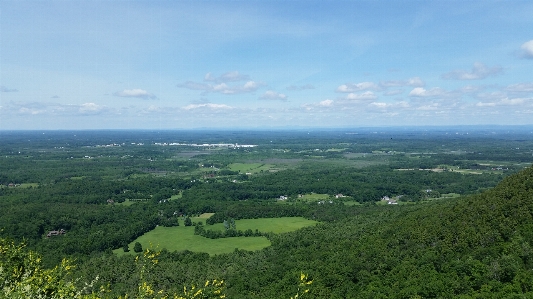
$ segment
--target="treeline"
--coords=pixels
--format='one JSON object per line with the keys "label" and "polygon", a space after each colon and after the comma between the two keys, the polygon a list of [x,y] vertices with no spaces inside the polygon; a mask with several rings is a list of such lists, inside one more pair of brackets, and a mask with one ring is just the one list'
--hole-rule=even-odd
{"label": "treeline", "polygon": [[[124,158],[121,153],[114,153],[113,156],[99,157],[102,152],[102,148],[95,152],[96,157],[84,158],[84,153],[80,153],[71,158],[72,152],[63,153],[58,157],[53,157],[55,154],[48,153],[37,156],[10,156],[2,157],[2,162],[0,165],[0,185],[28,183],[49,184],[67,180],[71,180],[71,178],[82,178],[86,177],[93,178],[122,179],[127,178],[133,175],[145,175],[153,172],[174,173],[184,173],[198,168],[198,161],[169,161],[163,158],[159,152],[152,152],[144,157],[129,157]],[[137,150],[130,153],[138,156],[143,154],[141,150]]]}
{"label": "treeline", "polygon": [[412,170],[396,170],[385,166],[360,169],[343,167],[335,168],[329,167],[324,169],[314,165],[303,167],[278,172],[266,175],[250,176],[247,181],[240,183],[218,180],[212,180],[207,184],[198,184],[183,192],[183,199],[220,200],[231,201],[257,199],[266,200],[278,198],[282,195],[286,195],[296,198],[299,194],[316,193],[335,195],[339,193],[350,197],[359,202],[371,202],[378,201],[384,196],[406,195],[414,200],[421,199],[420,191],[429,189],[443,194],[450,193],[468,194],[477,192],[481,189],[494,186],[503,178],[502,174],[485,173],[480,175],[471,175],[454,172],[439,172]]}
{"label": "treeline", "polygon": [[157,178],[150,176],[136,178],[117,180],[111,180],[98,177],[88,177],[77,179],[67,179],[48,184],[44,184],[29,188],[23,188],[19,187],[2,189],[5,195],[9,195],[9,199],[13,199],[19,203],[35,202],[64,203],[107,204],[107,200],[111,199],[115,202],[122,202],[128,199],[150,199],[157,201],[170,198],[172,195],[179,194],[180,190],[189,188],[195,184],[189,180],[165,177]]}

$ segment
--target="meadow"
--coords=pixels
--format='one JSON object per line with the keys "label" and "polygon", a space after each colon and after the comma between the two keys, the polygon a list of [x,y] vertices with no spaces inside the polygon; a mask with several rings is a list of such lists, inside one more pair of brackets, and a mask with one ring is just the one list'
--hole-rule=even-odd
{"label": "meadow", "polygon": [[[213,239],[206,238],[198,235],[194,235],[194,226],[184,226],[183,221],[180,220],[180,226],[174,227],[168,227],[158,226],[153,230],[139,237],[128,245],[130,252],[126,254],[121,247],[112,251],[118,255],[129,254],[134,254],[133,248],[137,241],[142,245],[143,249],[150,248],[166,249],[170,251],[180,251],[187,250],[195,252],[205,252],[211,255],[214,255],[233,252],[237,248],[242,250],[253,251],[262,249],[271,245],[270,241],[265,237],[237,237]],[[283,233],[297,230],[303,227],[316,224],[318,222],[300,217],[284,217],[280,218],[248,219],[236,220],[236,224],[237,230],[245,230],[250,229],[254,231],[257,229],[261,232]],[[222,222],[214,225],[206,225],[204,228],[214,230],[225,230]],[[201,221],[205,223],[206,216],[210,214],[198,217],[190,218],[195,222]]]}
{"label": "meadow", "polygon": [[141,236],[129,244],[130,252],[125,253],[122,248],[113,250],[113,252],[119,255],[128,254],[135,254],[133,249],[136,242],[141,243],[143,249],[149,248],[156,249],[166,249],[170,251],[182,251],[187,250],[195,252],[205,252],[210,255],[214,255],[233,252],[237,248],[250,251],[258,250],[270,246],[270,241],[264,237],[241,237],[214,239],[209,239],[198,235],[194,235],[194,227],[190,226],[186,227],[182,225],[177,227],[168,227],[158,226],[153,230]]}
{"label": "meadow", "polygon": [[270,164],[256,163],[233,163],[228,165],[228,168],[233,171],[237,171],[243,173],[257,173],[263,171],[268,171],[276,166]]}
{"label": "meadow", "polygon": [[[283,217],[279,218],[274,218],[252,219],[243,219],[235,221],[237,230],[246,231],[244,230],[250,229],[253,231],[257,230],[264,233],[270,232],[275,233],[283,233],[297,230],[304,227],[313,225],[319,222],[310,220],[309,220],[302,217]],[[205,227],[206,229],[217,230],[224,230],[224,226],[223,223],[218,223],[213,225],[209,225]]]}

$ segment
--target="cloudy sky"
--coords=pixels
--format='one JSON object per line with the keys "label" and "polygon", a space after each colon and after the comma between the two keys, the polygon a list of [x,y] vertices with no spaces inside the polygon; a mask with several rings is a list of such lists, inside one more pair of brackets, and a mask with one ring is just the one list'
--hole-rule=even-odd
{"label": "cloudy sky", "polygon": [[533,124],[533,1],[242,1],[5,1],[0,1],[0,129],[126,129],[343,127],[508,124]]}

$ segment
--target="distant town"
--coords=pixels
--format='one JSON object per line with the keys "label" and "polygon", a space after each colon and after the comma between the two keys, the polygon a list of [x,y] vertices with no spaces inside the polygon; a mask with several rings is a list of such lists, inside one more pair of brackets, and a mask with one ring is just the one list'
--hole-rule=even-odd
{"label": "distant town", "polygon": [[[178,143],[174,142],[170,143],[164,142],[156,142],[158,143],[154,143],[154,145],[163,146],[180,146],[203,147],[209,147],[232,148],[251,148],[259,146],[257,145],[240,144],[236,143],[235,144],[229,143],[205,144],[198,144]],[[124,146],[127,144],[125,143],[110,143],[112,144],[98,145],[93,146],[95,147],[117,147]],[[133,145],[142,146],[146,144],[142,143],[137,143],[133,142],[129,145]]]}

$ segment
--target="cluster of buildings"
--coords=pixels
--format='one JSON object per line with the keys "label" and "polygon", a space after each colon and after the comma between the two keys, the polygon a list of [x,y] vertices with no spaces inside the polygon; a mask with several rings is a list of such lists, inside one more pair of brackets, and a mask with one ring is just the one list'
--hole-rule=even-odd
{"label": "cluster of buildings", "polygon": [[245,145],[236,143],[234,144],[229,143],[229,144],[220,143],[216,144],[197,144],[177,143],[154,143],[155,145],[166,146],[182,146],[203,147],[209,147],[230,148],[250,148],[257,147],[257,145]]}

